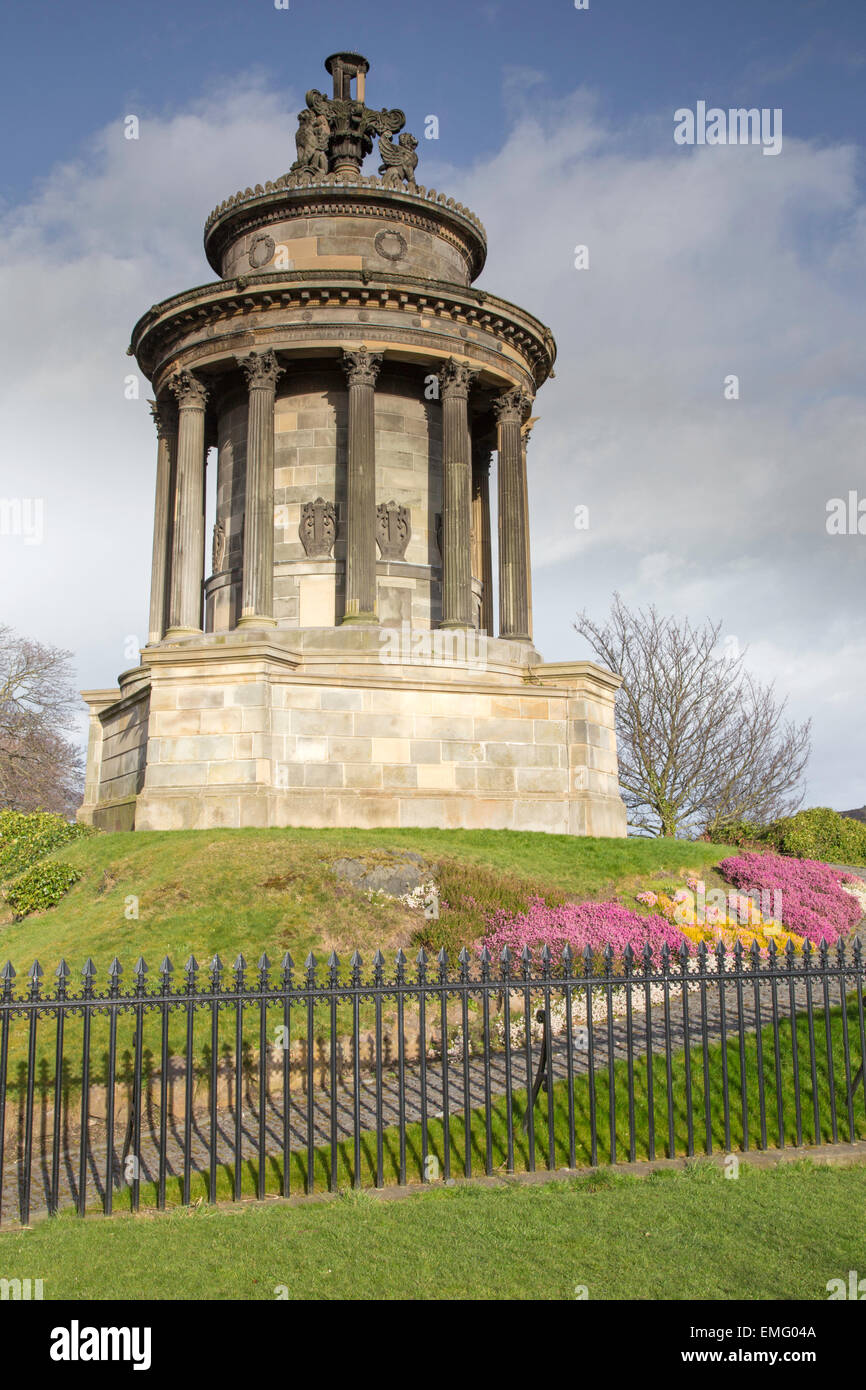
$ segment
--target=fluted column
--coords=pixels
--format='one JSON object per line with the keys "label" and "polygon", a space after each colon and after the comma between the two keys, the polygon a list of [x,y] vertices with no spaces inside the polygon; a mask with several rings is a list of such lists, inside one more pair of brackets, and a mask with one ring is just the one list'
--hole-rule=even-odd
{"label": "fluted column", "polygon": [[382,354],[369,352],[365,346],[343,352],[343,366],[348,380],[348,441],[346,594],[344,622],[371,623],[376,621],[377,596],[376,581],[375,430],[375,383],[381,366]]}
{"label": "fluted column", "polygon": [[523,478],[524,462],[521,433],[522,422],[531,404],[531,398],[520,387],[515,387],[496,400],[493,407],[498,423],[498,489],[500,637],[514,640],[530,640],[528,578],[526,539],[526,497]]}
{"label": "fluted column", "polygon": [[168,622],[168,597],[171,560],[172,498],[173,473],[176,457],[178,423],[175,405],[168,401],[156,402],[151,400],[150,407],[156,428],[158,441],[152,560],[152,572],[148,643],[152,645],[162,641]]}
{"label": "fluted column", "polygon": [[532,417],[526,421],[522,427],[521,435],[522,441],[522,462],[523,484],[526,564],[528,615],[528,633],[531,640],[533,634],[532,577],[528,493],[528,478],[527,457],[528,445],[532,430],[539,417]]}
{"label": "fluted column", "polygon": [[472,494],[470,440],[468,418],[468,392],[477,372],[452,357],[439,374],[443,437],[442,447],[443,469],[443,544],[442,627],[472,627],[471,558],[471,520]]}
{"label": "fluted column", "polygon": [[482,581],[480,628],[489,635],[494,633],[492,555],[489,490],[491,447],[489,439],[473,441],[473,496],[475,551],[474,575]]}
{"label": "fluted column", "polygon": [[204,449],[205,409],[208,393],[203,383],[189,370],[181,370],[170,380],[169,385],[178,402],[178,429],[169,613],[168,637],[201,631],[202,589],[204,574]]}
{"label": "fluted column", "polygon": [[239,363],[245,373],[248,389],[248,425],[247,429],[245,515],[241,614],[237,626],[275,626],[273,609],[274,515],[274,405],[276,382],[284,372],[272,350],[261,353],[251,353]]}

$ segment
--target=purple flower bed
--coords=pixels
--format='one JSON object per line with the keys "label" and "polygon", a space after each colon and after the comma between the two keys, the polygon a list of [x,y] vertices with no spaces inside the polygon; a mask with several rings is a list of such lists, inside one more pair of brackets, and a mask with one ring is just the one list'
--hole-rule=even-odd
{"label": "purple flower bed", "polygon": [[488,917],[489,929],[476,947],[486,945],[495,961],[507,944],[514,959],[519,960],[524,947],[528,946],[536,963],[545,944],[549,947],[552,964],[559,964],[564,946],[568,942],[575,957],[580,957],[588,946],[593,952],[602,951],[610,944],[616,957],[620,957],[629,943],[637,954],[649,943],[655,956],[665,941],[672,951],[681,951],[685,939],[680,931],[660,915],[644,916],[613,902],[570,904],[549,907],[541,898],[534,898],[525,913],[513,913],[502,909]]}
{"label": "purple flower bed", "polygon": [[781,921],[786,928],[816,943],[825,940],[830,944],[856,927],[862,911],[855,897],[841,889],[842,881],[854,880],[855,876],[816,861],[767,854],[747,853],[721,861],[719,871],[727,881],[748,894],[777,890],[781,892]]}

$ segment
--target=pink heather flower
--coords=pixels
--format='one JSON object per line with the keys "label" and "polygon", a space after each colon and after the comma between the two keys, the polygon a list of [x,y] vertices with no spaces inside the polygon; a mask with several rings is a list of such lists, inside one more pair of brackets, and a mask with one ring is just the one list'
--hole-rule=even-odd
{"label": "pink heather flower", "polygon": [[549,946],[552,964],[560,964],[563,947],[568,943],[577,962],[588,946],[593,952],[602,951],[610,944],[615,957],[621,957],[628,944],[640,956],[648,943],[656,957],[665,941],[673,953],[681,950],[686,940],[676,928],[660,915],[644,916],[613,902],[569,904],[550,906],[536,896],[523,913],[499,909],[488,918],[488,930],[476,948],[486,945],[495,960],[508,945],[513,959],[518,965],[524,947],[528,947],[536,964],[545,945]]}
{"label": "pink heather flower", "polygon": [[748,853],[723,860],[718,870],[728,882],[750,895],[778,891],[781,895],[781,922],[786,929],[815,943],[836,941],[855,927],[861,916],[861,910],[856,898],[842,889],[840,884],[853,880],[855,876],[816,861],[766,854]]}
{"label": "pink heather flower", "polygon": [[649,889],[636,895],[636,901],[648,906],[655,906],[658,902],[658,895]]}

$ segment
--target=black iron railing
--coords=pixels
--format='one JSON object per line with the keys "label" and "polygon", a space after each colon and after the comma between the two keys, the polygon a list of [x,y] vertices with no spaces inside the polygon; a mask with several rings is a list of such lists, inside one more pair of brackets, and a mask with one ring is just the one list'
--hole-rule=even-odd
{"label": "black iron railing", "polygon": [[854,1140],[866,1136],[864,1000],[861,943],[851,948],[777,952],[707,951],[634,955],[573,958],[567,947],[556,961],[545,947],[538,961],[462,953],[452,971],[443,951],[433,964],[421,950],[412,969],[401,951],[389,966],[378,951],[366,977],[357,952],[345,968],[334,954],[323,967],[310,956],[300,972],[287,954],[276,970],[264,955],[252,972],[241,955],[230,970],[216,957],[205,971],[192,957],[179,977],[167,958],[154,979],[140,958],[127,991],[116,959],[101,991],[90,959],[77,990],[63,961],[49,993],[38,962],[20,982],[9,963],[0,972],[0,1220],[22,1221],[72,1205],[80,1212],[205,1200],[400,1183],[618,1161]]}

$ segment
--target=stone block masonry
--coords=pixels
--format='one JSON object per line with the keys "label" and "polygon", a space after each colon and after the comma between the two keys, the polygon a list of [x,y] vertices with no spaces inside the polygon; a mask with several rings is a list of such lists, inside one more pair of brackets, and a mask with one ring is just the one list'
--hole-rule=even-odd
{"label": "stone block masonry", "polygon": [[[479,638],[485,665],[458,663],[381,665],[377,629],[349,629],[281,631],[230,644],[207,638],[163,648],[149,656],[149,687],[137,697],[146,707],[146,750],[136,744],[133,772],[140,786],[127,806],[128,829],[174,829],[253,826],[506,828],[574,834],[623,835],[626,815],[618,792],[613,705],[618,678],[589,662],[528,666],[526,645]],[[81,818],[118,829],[117,789],[131,795],[134,783],[117,783],[119,721],[109,708],[92,719],[88,796]]]}

